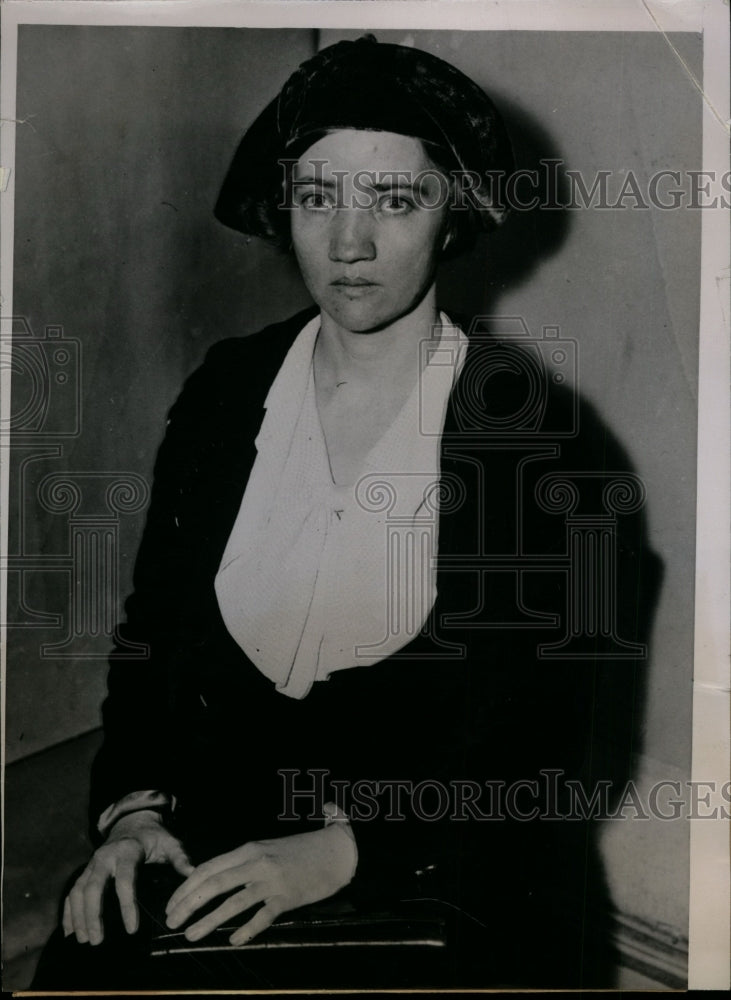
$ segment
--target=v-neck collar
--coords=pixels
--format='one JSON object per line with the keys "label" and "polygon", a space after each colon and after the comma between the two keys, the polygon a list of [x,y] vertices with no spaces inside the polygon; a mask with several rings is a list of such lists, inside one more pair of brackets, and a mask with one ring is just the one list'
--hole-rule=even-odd
{"label": "v-neck collar", "polygon": [[443,312],[439,313],[441,331],[439,343],[431,350],[429,359],[394,418],[364,456],[360,470],[353,482],[339,484],[334,478],[327,440],[317,402],[314,368],[314,354],[320,327],[320,317],[315,317],[301,332],[302,345],[293,361],[298,364],[309,357],[309,369],[303,394],[293,393],[289,399],[301,398],[300,415],[306,419],[321,452],[321,463],[327,472],[328,484],[333,490],[351,491],[363,477],[380,472],[398,472],[413,466],[415,454],[426,450],[424,438],[442,435],[446,403],[461,371],[468,344],[464,332]]}

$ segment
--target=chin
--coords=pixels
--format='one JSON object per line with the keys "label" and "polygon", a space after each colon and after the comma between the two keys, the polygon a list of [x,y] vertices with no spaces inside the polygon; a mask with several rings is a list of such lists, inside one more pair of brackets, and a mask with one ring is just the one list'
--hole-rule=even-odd
{"label": "chin", "polygon": [[384,310],[374,309],[366,304],[355,303],[345,304],[341,302],[332,304],[322,303],[321,308],[339,325],[351,332],[364,334],[380,330],[397,320],[398,316]]}
{"label": "chin", "polygon": [[341,297],[334,301],[327,296],[317,302],[322,310],[338,325],[352,333],[366,334],[379,332],[395,323],[413,310],[417,302],[402,303],[400,308],[392,304],[366,300],[344,301]]}

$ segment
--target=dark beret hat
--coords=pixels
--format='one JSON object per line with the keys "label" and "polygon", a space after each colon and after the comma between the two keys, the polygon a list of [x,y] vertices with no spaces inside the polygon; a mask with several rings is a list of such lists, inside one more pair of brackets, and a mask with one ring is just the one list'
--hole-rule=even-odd
{"label": "dark beret hat", "polygon": [[470,194],[482,229],[489,229],[503,221],[506,211],[499,196],[501,178],[507,177],[513,169],[512,149],[507,132],[496,108],[481,88],[456,68],[436,56],[414,48],[377,42],[371,34],[352,41],[343,41],[326,48],[302,64],[246,132],[234,156],[214,210],[217,219],[235,230],[254,235],[264,235],[266,230],[264,205],[271,201],[273,183],[281,184],[284,175],[278,166],[279,160],[297,158],[324,134],[337,128],[388,131],[417,138],[446,152],[451,170],[471,172]]}

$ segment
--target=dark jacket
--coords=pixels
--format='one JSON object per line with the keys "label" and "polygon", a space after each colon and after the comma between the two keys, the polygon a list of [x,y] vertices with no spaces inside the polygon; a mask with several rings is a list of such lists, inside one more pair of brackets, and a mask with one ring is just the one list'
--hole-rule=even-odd
{"label": "dark jacket", "polygon": [[[595,585],[610,554],[616,563],[610,636],[594,622],[592,634],[553,652],[573,619],[567,512],[547,475],[569,477],[581,495],[570,516],[603,516],[606,537],[606,477],[627,471],[626,458],[594,414],[541,368],[540,349],[474,337],[449,406],[440,452],[446,496],[440,514],[437,602],[422,633],[399,653],[373,666],[339,671],[298,702],[276,692],[227,633],[217,606],[213,582],[252,467],[265,396],[291,344],[312,310],[251,336],[215,344],[173,407],[157,460],[151,502],[126,614],[112,658],[104,713],[105,741],[93,768],[91,821],[109,804],[133,789],[164,789],[177,797],[175,823],[196,861],[230,849],[252,838],[280,836],[318,824],[312,797],[296,799],[297,820],[282,820],[286,779],[302,792],[324,779],[325,800],[332,799],[333,782],[365,792],[351,815],[360,857],[352,897],[366,901],[415,894],[437,895],[507,928],[554,927],[557,920],[585,927],[586,908],[606,904],[591,823],[524,817],[533,811],[556,812],[568,804],[565,780],[580,781],[588,797],[601,779],[621,786],[636,739],[643,657],[628,644],[645,642],[658,567],[645,546],[642,512],[614,518],[612,552],[600,550],[582,578],[582,589]],[[426,781],[420,804],[432,817],[441,811],[437,782],[451,795],[447,813],[429,821],[415,816],[410,796],[394,804],[394,780]],[[367,816],[374,798],[362,781],[382,782],[375,819]],[[560,773],[559,801],[552,802],[546,770]],[[463,804],[483,788],[476,812]],[[134,655],[140,643],[150,647],[146,660]],[[500,782],[513,798],[500,800]]]}

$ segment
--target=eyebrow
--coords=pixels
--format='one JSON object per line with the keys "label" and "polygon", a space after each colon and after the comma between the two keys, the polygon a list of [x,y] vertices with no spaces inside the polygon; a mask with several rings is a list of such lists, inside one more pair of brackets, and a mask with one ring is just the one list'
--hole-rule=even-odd
{"label": "eyebrow", "polygon": [[[329,190],[334,190],[337,186],[336,182],[310,176],[298,178],[294,178],[295,187],[314,186]],[[401,183],[395,183],[380,182],[376,183],[367,183],[366,187],[377,192],[387,192],[395,190],[407,192],[413,192],[414,188],[413,184]]]}

